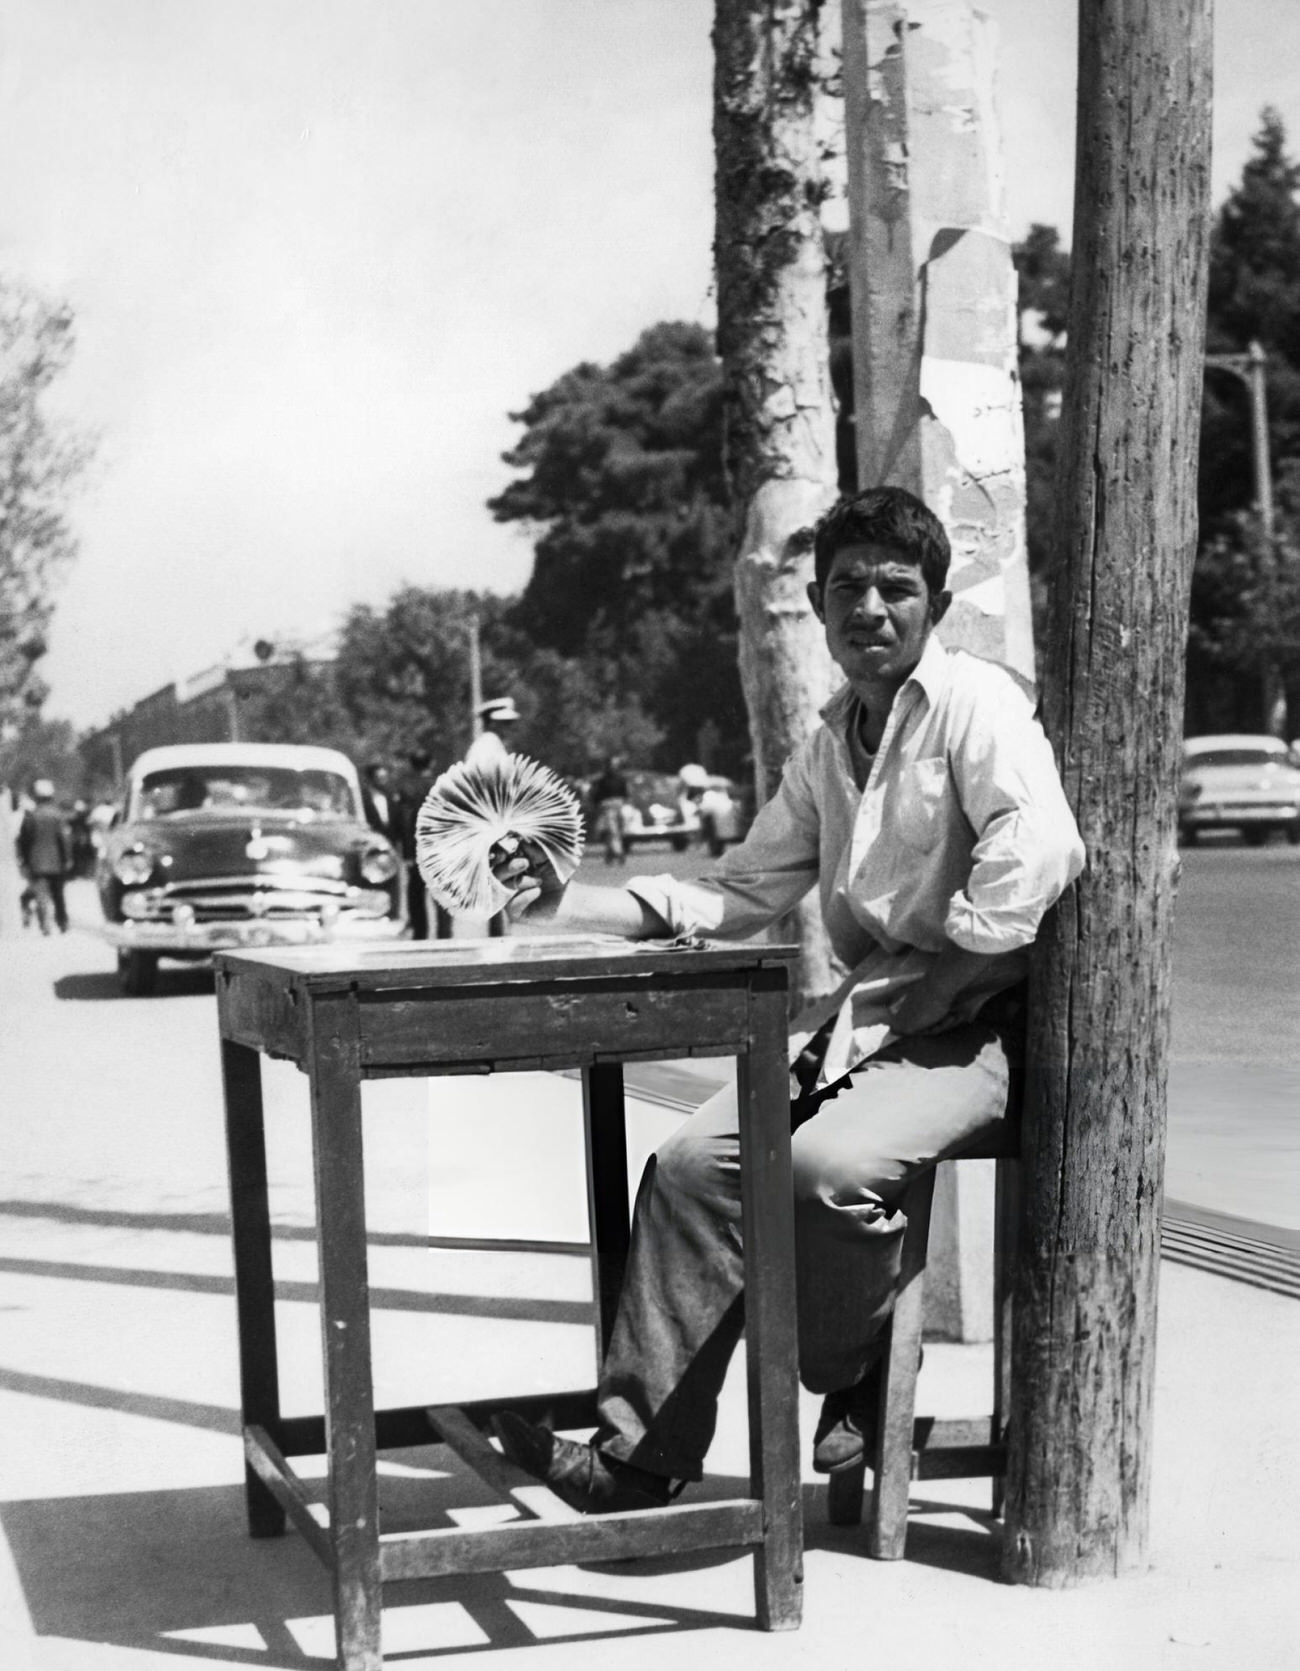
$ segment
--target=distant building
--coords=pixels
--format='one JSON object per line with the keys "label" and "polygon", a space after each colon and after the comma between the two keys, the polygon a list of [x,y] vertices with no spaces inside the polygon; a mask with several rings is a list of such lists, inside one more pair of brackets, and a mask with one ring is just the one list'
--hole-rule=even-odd
{"label": "distant building", "polygon": [[241,725],[242,710],[250,697],[278,689],[304,664],[316,670],[332,666],[337,654],[337,632],[331,631],[308,638],[244,641],[222,661],[188,678],[167,685],[147,695],[82,740],[80,747],[88,781],[100,792],[120,785],[132,761],[145,749],[172,744],[259,740],[249,733],[246,719]]}

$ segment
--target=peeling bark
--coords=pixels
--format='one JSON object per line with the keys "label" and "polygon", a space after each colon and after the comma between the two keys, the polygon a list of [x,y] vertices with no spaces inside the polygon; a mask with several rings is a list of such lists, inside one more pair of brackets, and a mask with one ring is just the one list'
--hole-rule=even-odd
{"label": "peeling bark", "polygon": [[1211,50],[1209,0],[1082,0],[1072,306],[1051,630],[1044,666],[1045,719],[1089,853],[1087,872],[1045,926],[1037,948],[1024,1138],[1026,1237],[1018,1279],[1004,1572],[1015,1581],[1056,1588],[1141,1569],[1146,1565],[1160,1208],[1163,1177],[1172,916],[1177,869],[1175,795],[1180,754],[1186,626],[1193,554],[1208,230]]}
{"label": "peeling bark", "polygon": [[858,474],[863,486],[891,483],[918,494],[944,521],[954,550],[949,582],[955,601],[938,632],[943,643],[1001,663],[1032,685],[1035,673],[1024,522],[1025,476],[1015,312],[1017,289],[1005,203],[1000,132],[995,106],[996,27],[967,0],[843,0],[844,70],[852,231],[853,346]]}

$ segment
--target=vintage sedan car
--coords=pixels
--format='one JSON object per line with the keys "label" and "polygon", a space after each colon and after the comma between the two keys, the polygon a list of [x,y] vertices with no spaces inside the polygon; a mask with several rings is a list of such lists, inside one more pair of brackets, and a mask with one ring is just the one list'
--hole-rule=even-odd
{"label": "vintage sedan car", "polygon": [[1180,839],[1190,845],[1206,830],[1236,830],[1252,845],[1261,845],[1272,831],[1284,832],[1291,844],[1300,843],[1300,770],[1285,743],[1268,735],[1224,734],[1187,739],[1184,746],[1183,775],[1179,793],[1178,820]]}
{"label": "vintage sedan car", "polygon": [[198,960],[218,949],[395,937],[403,932],[402,865],[390,842],[366,825],[356,769],[343,753],[313,746],[224,744],[166,746],[143,753],[131,767],[124,806],[106,840],[95,872],[108,938],[118,949],[119,976],[125,993],[142,996],[155,988],[159,957]]}

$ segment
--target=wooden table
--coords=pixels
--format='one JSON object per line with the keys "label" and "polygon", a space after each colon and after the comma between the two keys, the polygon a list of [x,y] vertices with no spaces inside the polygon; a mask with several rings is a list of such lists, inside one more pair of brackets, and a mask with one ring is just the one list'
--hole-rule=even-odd
{"label": "wooden table", "polygon": [[[684,947],[587,937],[282,949],[219,954],[216,961],[231,1193],[249,1526],[253,1537],[280,1535],[287,1515],[333,1573],[338,1663],[348,1671],[379,1671],[382,1583],[396,1580],[737,1546],[754,1548],[757,1621],[766,1629],[796,1628],[801,1613],[801,1545],[793,1249],[786,1047],[788,946]],[[581,1068],[598,1356],[612,1325],[629,1238],[622,1063],[725,1053],[739,1058],[751,1479],[746,1497],[591,1518],[531,1518],[478,1530],[438,1527],[411,1533],[380,1533],[377,1509],[376,1450],[445,1443],[494,1488],[508,1494],[522,1479],[482,1435],[493,1412],[508,1406],[563,1430],[595,1425],[595,1389],[375,1412],[372,1386],[360,1086],[363,1078]],[[259,1053],[293,1060],[310,1080],[325,1396],[325,1415],[285,1418],[280,1414],[269,1209]],[[328,1460],[328,1524],[322,1524],[288,1458],[324,1453]]]}

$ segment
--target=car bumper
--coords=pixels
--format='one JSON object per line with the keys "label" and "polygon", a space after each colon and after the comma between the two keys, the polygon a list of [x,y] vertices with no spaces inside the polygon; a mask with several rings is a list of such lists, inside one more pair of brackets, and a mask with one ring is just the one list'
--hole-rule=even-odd
{"label": "car bumper", "polygon": [[182,957],[201,957],[216,951],[253,947],[296,946],[356,941],[388,940],[400,937],[407,929],[404,920],[392,918],[358,918],[339,921],[327,927],[314,920],[244,921],[236,923],[196,923],[185,928],[169,923],[142,921],[104,924],[100,931],[104,938],[121,950],[135,949]]}
{"label": "car bumper", "polygon": [[1179,824],[1185,829],[1243,828],[1253,826],[1283,829],[1300,826],[1300,806],[1289,806],[1276,803],[1254,805],[1243,803],[1207,804],[1197,803],[1179,810]]}

